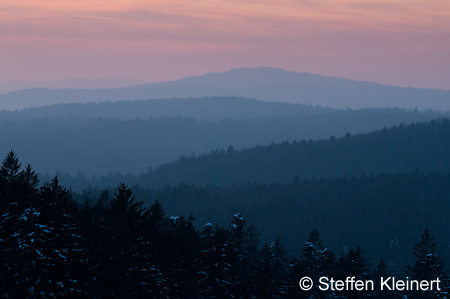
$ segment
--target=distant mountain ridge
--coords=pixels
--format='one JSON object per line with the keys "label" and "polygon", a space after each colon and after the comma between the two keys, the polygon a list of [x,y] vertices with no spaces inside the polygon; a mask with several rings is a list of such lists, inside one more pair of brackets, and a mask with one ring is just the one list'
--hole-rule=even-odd
{"label": "distant mountain ridge", "polygon": [[377,108],[392,107],[443,110],[450,110],[450,90],[445,90],[406,88],[382,85],[373,83],[289,71],[266,67],[258,68],[241,68],[219,73],[212,73],[166,82],[146,84],[129,87],[91,90],[87,89],[32,89],[11,92],[0,96],[0,108],[18,108],[42,106],[55,104],[79,102],[84,103],[88,102],[119,101],[141,99],[205,97],[216,96],[236,96],[274,102],[283,102],[318,105],[336,108]]}
{"label": "distant mountain ridge", "polygon": [[[139,118],[144,119],[166,117],[186,117],[205,120],[219,121],[225,119],[236,119],[260,117],[322,115],[341,111],[328,108],[316,107],[307,105],[283,103],[264,102],[246,98],[230,97],[204,97],[202,98],[187,98],[140,100],[94,103],[81,103],[59,104],[36,108],[28,108],[18,111],[0,111],[0,120],[13,119],[62,118],[75,117],[83,119],[94,118],[117,119],[127,120]],[[407,114],[407,112],[399,109],[382,110],[387,114]]]}
{"label": "distant mountain ridge", "polygon": [[328,139],[332,135],[337,137],[343,136],[348,132],[354,134],[367,132],[395,125],[421,122],[440,117],[446,114],[427,111],[388,109],[338,110],[287,103],[272,103],[233,97],[212,97],[208,98],[136,101],[128,101],[113,103],[68,104],[26,109],[18,112],[0,111],[0,153],[5,153],[12,149],[20,155],[24,162],[34,165],[39,172],[52,173],[58,170],[74,174],[80,172],[99,175],[115,172],[139,174],[147,171],[150,166],[155,167],[177,159],[182,155],[200,154],[216,149],[226,148],[231,145],[239,149],[280,142],[307,139]]}
{"label": "distant mountain ridge", "polygon": [[59,89],[68,88],[93,89],[106,88],[118,88],[139,85],[148,83],[146,81],[128,78],[121,78],[108,77],[104,78],[91,79],[83,78],[75,78],[60,80],[53,81],[35,82],[14,82],[4,83],[0,82],[0,94],[5,94],[14,91],[37,88]]}

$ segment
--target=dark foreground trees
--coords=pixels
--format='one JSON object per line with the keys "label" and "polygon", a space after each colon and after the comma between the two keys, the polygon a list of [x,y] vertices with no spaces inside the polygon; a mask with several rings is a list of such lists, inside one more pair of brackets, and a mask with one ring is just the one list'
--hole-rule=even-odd
{"label": "dark foreground trees", "polygon": [[[394,298],[401,294],[394,292],[321,291],[317,286],[321,277],[340,279],[350,276],[359,279],[379,279],[379,275],[388,275],[385,264],[381,262],[373,272],[360,247],[348,250],[338,258],[323,244],[318,231],[313,230],[297,257],[290,257],[279,239],[271,243],[262,243],[256,230],[239,212],[234,215],[228,228],[206,224],[202,230],[195,229],[193,217],[166,216],[160,203],[156,202],[148,208],[135,199],[131,191],[124,183],[112,194],[105,190],[98,198],[86,197],[83,203],[75,201],[71,192],[59,184],[56,178],[38,188],[38,177],[29,166],[22,168],[15,154],[11,151],[3,162],[0,171],[0,297],[8,298],[195,298]],[[414,279],[445,279],[442,259],[438,256],[434,241],[426,230],[414,251],[416,262],[409,267],[409,275]],[[444,282],[441,291],[404,293],[412,298],[442,298],[446,295]],[[315,286],[311,291],[301,291],[298,285],[299,279],[306,276],[311,277]]]}
{"label": "dark foreground trees", "polygon": [[[444,262],[440,257],[437,251],[437,248],[434,239],[429,232],[427,228],[421,236],[420,240],[414,248],[414,252],[415,260],[412,266],[407,266],[407,273],[411,279],[420,281],[432,279],[433,280],[439,279],[441,282],[439,287],[444,288],[447,283],[444,270]],[[409,298],[448,298],[448,294],[445,292],[441,292],[434,290],[425,290],[427,291],[414,292],[410,292]]]}
{"label": "dark foreground trees", "polygon": [[41,190],[37,188],[38,178],[29,165],[23,169],[12,151],[3,162],[0,172],[0,252],[2,260],[0,268],[0,286],[3,298],[48,298],[53,297],[82,295],[85,289],[82,280],[87,268],[87,259],[84,248],[83,240],[76,215],[77,210],[70,193],[66,189],[59,185],[56,178],[49,184],[45,183]]}

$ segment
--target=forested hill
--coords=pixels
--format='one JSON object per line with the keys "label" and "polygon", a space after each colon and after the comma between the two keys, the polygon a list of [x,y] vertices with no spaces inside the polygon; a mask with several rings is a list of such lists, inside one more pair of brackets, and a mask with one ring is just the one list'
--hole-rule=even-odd
{"label": "forested hill", "polygon": [[259,182],[289,182],[296,176],[300,178],[314,177],[318,178],[335,177],[343,176],[348,177],[374,173],[391,172],[395,173],[406,172],[435,172],[446,173],[450,172],[450,119],[441,119],[406,126],[402,125],[363,135],[353,136],[347,135],[342,138],[318,141],[287,142],[237,151],[230,147],[228,150],[218,150],[195,157],[181,157],[178,161],[164,165],[147,174],[140,177],[138,183],[142,186],[160,186],[168,184],[174,185],[183,182],[204,185],[229,185],[237,183]]}
{"label": "forested hill", "polygon": [[[20,155],[25,163],[31,163],[38,172],[54,175],[56,171],[73,174],[81,172],[87,174],[104,175],[113,172],[139,174],[168,162],[174,161],[182,155],[200,154],[219,148],[227,148],[230,144],[239,149],[280,142],[307,139],[323,139],[332,136],[344,136],[348,131],[352,134],[368,132],[401,123],[410,123],[424,121],[439,117],[440,114],[428,111],[389,109],[336,110],[289,104],[266,103],[236,98],[224,98],[222,99],[201,99],[165,101],[148,101],[110,104],[74,105],[64,105],[8,113],[0,114],[0,154],[5,154],[12,149]],[[99,108],[86,116],[80,116],[92,106]],[[182,110],[190,103],[199,110]],[[173,116],[184,111],[180,116]],[[249,117],[243,117],[248,112]]]}
{"label": "forested hill", "polygon": [[[334,113],[340,111],[327,108],[297,104],[265,102],[247,98],[237,97],[203,97],[201,98],[182,98],[141,100],[95,103],[81,103],[59,104],[35,108],[28,108],[17,111],[0,111],[0,119],[16,120],[44,118],[80,118],[84,119],[95,118],[130,120],[138,118],[144,119],[166,117],[190,117],[201,120],[210,120],[215,121],[225,119],[236,119],[262,117],[318,115]],[[398,109],[379,109],[389,115],[401,117],[409,113],[404,110]],[[434,114],[430,110],[425,114]]]}

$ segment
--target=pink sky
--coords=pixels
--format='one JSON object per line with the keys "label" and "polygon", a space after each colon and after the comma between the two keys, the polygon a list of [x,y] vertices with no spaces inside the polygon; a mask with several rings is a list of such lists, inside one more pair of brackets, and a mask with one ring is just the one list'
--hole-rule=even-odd
{"label": "pink sky", "polygon": [[48,81],[79,77],[91,78],[112,77],[136,78],[151,81],[160,81],[241,67],[272,66],[300,72],[307,72],[384,83],[392,85],[450,89],[450,0],[392,0],[388,1],[358,0],[229,0],[225,1],[207,0],[188,1],[172,0],[75,0],[0,0],[0,82],[29,81]]}

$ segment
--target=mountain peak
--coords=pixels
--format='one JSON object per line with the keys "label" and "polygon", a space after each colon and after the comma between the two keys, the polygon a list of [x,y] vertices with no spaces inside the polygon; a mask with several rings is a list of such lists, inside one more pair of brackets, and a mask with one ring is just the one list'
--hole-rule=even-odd
{"label": "mountain peak", "polygon": [[410,109],[417,108],[421,109],[450,110],[450,91],[395,87],[372,83],[306,73],[289,71],[270,67],[245,67],[226,71],[206,74],[172,81],[119,88],[90,90],[84,89],[62,90],[33,90],[25,92],[16,92],[5,95],[0,95],[0,106],[14,105],[19,108],[24,107],[48,105],[60,103],[83,102],[119,101],[140,99],[183,98],[209,97],[220,96],[232,96],[248,98],[272,102],[284,102],[344,109],[375,108],[397,107]]}

